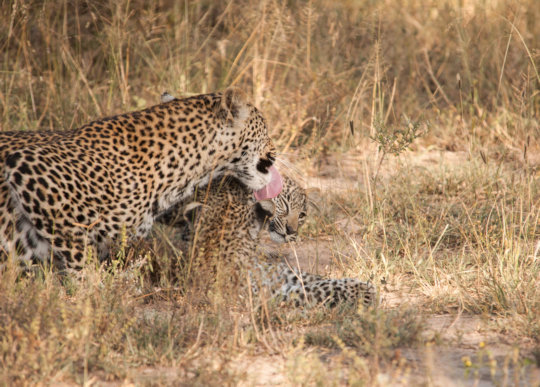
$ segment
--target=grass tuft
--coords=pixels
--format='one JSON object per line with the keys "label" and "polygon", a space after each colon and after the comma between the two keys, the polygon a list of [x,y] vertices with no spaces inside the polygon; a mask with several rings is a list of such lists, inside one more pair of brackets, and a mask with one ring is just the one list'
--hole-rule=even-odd
{"label": "grass tuft", "polygon": [[[175,230],[155,227],[152,238],[132,244],[122,241],[119,253],[106,268],[92,261],[77,276],[61,278],[50,272],[23,273],[11,263],[0,269],[0,385],[104,383],[226,385],[266,383],[340,385],[436,384],[440,380],[469,380],[534,385],[540,333],[540,124],[539,61],[540,9],[534,0],[518,0],[448,2],[416,0],[364,2],[318,0],[297,2],[130,0],[102,1],[17,0],[0,2],[0,89],[0,131],[73,129],[100,117],[158,104],[161,92],[184,97],[235,86],[243,88],[268,119],[270,133],[280,151],[280,166],[322,189],[319,211],[312,211],[296,249],[300,264],[312,271],[335,277],[352,276],[376,282],[383,300],[379,308],[366,311],[351,308],[296,310],[268,303],[256,311],[224,284],[209,298],[190,285],[206,278],[186,265]],[[450,368],[435,367],[434,356]],[[503,373],[493,372],[495,364],[502,365]],[[435,322],[449,319],[441,329]]]}

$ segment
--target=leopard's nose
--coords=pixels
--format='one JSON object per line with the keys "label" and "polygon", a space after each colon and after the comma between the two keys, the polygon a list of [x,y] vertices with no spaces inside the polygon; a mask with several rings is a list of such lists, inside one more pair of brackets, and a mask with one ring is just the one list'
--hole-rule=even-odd
{"label": "leopard's nose", "polygon": [[295,234],[296,230],[296,229],[289,225],[287,225],[286,228],[287,235]]}

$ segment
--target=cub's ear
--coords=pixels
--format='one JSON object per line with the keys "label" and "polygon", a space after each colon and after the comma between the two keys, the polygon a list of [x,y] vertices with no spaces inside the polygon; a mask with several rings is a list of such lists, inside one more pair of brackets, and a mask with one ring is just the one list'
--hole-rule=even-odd
{"label": "cub's ear", "polygon": [[220,118],[224,120],[230,121],[238,118],[241,110],[246,104],[246,97],[245,93],[241,90],[237,88],[227,88],[222,94],[221,101],[217,108],[216,114]]}
{"label": "cub's ear", "polygon": [[177,98],[171,95],[166,91],[162,93],[160,97],[161,103],[165,103],[170,102],[176,99]]}
{"label": "cub's ear", "polygon": [[192,202],[185,206],[183,212],[183,216],[186,222],[189,224],[190,228],[194,228],[193,227],[197,221],[201,211],[204,207],[205,206],[201,203],[197,202]]}
{"label": "cub's ear", "polygon": [[320,212],[320,208],[318,204],[319,203],[320,203],[322,199],[321,195],[321,191],[319,188],[311,187],[313,188],[308,188],[305,190],[307,199],[307,202],[309,206],[313,207],[316,211]]}
{"label": "cub's ear", "polygon": [[269,219],[273,217],[275,213],[275,204],[269,199],[265,199],[267,200],[262,200],[255,203],[255,213],[257,218],[260,222],[264,222]]}

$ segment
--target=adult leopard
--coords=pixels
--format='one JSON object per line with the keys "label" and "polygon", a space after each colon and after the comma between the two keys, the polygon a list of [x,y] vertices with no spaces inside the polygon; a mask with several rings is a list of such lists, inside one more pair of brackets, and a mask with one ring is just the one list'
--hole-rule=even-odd
{"label": "adult leopard", "polygon": [[274,165],[275,149],[268,135],[266,121],[260,112],[234,88],[222,92],[172,100],[143,110],[98,120],[73,130],[58,132],[0,132],[0,245],[2,249],[0,260],[12,257],[25,261],[51,262],[58,269],[80,269],[84,264],[87,253],[92,249],[101,260],[108,256],[111,248],[121,235],[143,236],[148,233],[156,217],[192,194],[194,188],[207,183],[210,178],[229,172],[253,191],[258,199],[275,197],[281,190],[281,178]]}

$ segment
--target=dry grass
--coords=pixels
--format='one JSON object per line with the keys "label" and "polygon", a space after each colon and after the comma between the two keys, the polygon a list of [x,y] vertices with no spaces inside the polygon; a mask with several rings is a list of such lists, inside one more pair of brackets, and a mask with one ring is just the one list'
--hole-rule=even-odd
{"label": "dry grass", "polygon": [[[113,268],[87,267],[78,278],[61,279],[50,273],[23,276],[12,266],[0,273],[0,383],[5,385],[122,383],[203,385],[274,382],[293,385],[387,385],[391,383],[445,385],[458,381],[540,385],[540,143],[539,8],[533,0],[422,2],[413,0],[366,2],[315,0],[306,2],[194,1],[19,1],[0,2],[0,130],[72,129],[95,118],[156,104],[162,91],[184,96],[236,86],[244,88],[269,121],[271,134],[282,153],[283,167],[323,189],[320,213],[313,213],[297,250],[301,264],[332,275],[370,277],[380,285],[383,302],[379,308],[369,311],[346,308],[297,311],[270,304],[262,312],[252,310],[245,299],[226,309],[188,290],[188,273],[178,272],[178,238],[171,229],[157,229],[152,239],[124,250]],[[445,329],[434,328],[434,318],[450,316]],[[478,323],[454,330],[466,316]],[[149,279],[148,261],[160,268]],[[129,265],[138,259],[142,268]]]}

